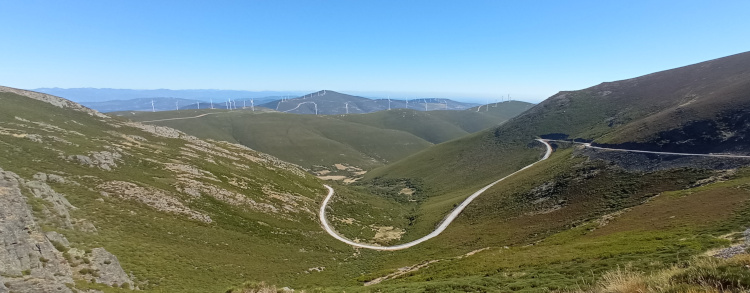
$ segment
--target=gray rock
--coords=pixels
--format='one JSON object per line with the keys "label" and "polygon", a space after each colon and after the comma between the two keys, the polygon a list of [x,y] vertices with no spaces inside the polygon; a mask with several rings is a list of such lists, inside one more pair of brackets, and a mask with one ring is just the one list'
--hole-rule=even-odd
{"label": "gray rock", "polygon": [[34,179],[42,182],[63,183],[63,184],[67,182],[63,177],[58,175],[52,174],[48,174],[40,172],[33,176]]}
{"label": "gray rock", "polygon": [[25,197],[21,192],[22,179],[12,172],[6,172],[0,169],[0,274],[3,278],[3,286],[14,292],[73,292],[64,284],[73,282],[71,269],[67,262],[41,231],[34,219]]}
{"label": "gray rock", "polygon": [[71,247],[69,242],[65,236],[54,231],[50,231],[50,232],[45,233],[46,236],[49,241],[54,243],[55,242],[59,243],[67,248]]}
{"label": "gray rock", "polygon": [[93,167],[97,167],[104,170],[110,171],[117,166],[116,161],[120,160],[122,156],[119,152],[100,151],[102,152],[94,152],[90,153],[90,156],[80,155],[71,155],[66,158],[71,161],[76,161],[81,164],[86,166]]}
{"label": "gray rock", "polygon": [[69,229],[73,227],[70,214],[69,213],[69,209],[77,209],[71,205],[63,195],[56,192],[48,185],[41,181],[29,181],[24,185],[30,190],[35,197],[43,199],[51,203],[51,210],[49,207],[45,207],[46,214],[48,221],[61,227]]}
{"label": "gray rock", "polygon": [[91,264],[91,268],[98,271],[98,275],[95,279],[97,283],[101,283],[113,286],[120,286],[125,283],[129,283],[130,288],[134,288],[134,284],[122,268],[116,256],[108,252],[103,248],[96,248],[92,250]]}
{"label": "gray rock", "polygon": [[0,275],[0,293],[4,293],[9,292],[7,287],[3,284],[5,284],[4,278]]}

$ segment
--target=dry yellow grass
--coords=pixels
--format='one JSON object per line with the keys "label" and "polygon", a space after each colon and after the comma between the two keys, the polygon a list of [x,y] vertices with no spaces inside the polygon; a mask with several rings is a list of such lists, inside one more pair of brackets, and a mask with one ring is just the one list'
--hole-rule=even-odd
{"label": "dry yellow grass", "polygon": [[[689,262],[688,266],[680,267],[676,266],[649,274],[621,268],[604,274],[597,284],[586,290],[572,291],[578,293],[660,293],[675,292],[698,293],[738,292],[748,292],[738,280],[722,279],[716,279],[717,272],[728,266],[746,269],[746,274],[750,274],[750,255],[742,254],[726,260],[706,257],[698,257]],[[732,284],[732,280],[738,282],[731,286],[726,286],[727,281]],[[687,274],[689,279],[685,279]]]}

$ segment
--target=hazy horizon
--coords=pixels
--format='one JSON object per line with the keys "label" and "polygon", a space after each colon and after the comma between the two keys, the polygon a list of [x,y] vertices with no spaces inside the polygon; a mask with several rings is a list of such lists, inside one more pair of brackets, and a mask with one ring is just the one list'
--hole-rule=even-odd
{"label": "hazy horizon", "polygon": [[390,95],[394,98],[425,97],[448,98],[465,101],[497,100],[508,95],[518,100],[538,102],[560,91],[583,89],[601,83],[629,78],[744,52],[750,48],[750,40],[739,36],[727,27],[749,27],[750,21],[743,13],[750,10],[750,1],[725,1],[719,5],[707,2],[635,1],[621,2],[581,1],[503,2],[489,1],[455,2],[414,1],[404,2],[293,1],[201,2],[149,2],[133,1],[104,3],[83,1],[49,2],[4,1],[0,5],[3,11],[33,11],[34,18],[45,21],[28,21],[28,13],[9,13],[0,20],[0,30],[7,45],[0,48],[0,81],[7,86],[26,89],[47,88],[182,89],[217,89],[259,91],[315,91],[325,89],[358,95]]}

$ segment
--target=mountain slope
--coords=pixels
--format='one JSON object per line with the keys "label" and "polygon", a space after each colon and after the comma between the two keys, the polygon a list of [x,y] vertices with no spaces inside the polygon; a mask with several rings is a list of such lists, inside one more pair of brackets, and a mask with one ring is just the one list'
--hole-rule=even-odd
{"label": "mountain slope", "polygon": [[[15,291],[50,278],[82,290],[94,288],[111,292],[118,291],[101,283],[120,287],[125,282],[146,291],[169,292],[218,292],[233,284],[239,284],[249,277],[281,284],[309,284],[324,280],[335,282],[357,277],[333,272],[340,266],[330,259],[351,256],[351,249],[327,237],[321,237],[316,215],[320,198],[325,194],[319,181],[296,166],[236,144],[201,140],[172,129],[141,124],[107,116],[56,97],[32,92],[0,87],[0,186],[3,201],[13,195],[15,201],[27,201],[36,223],[25,221],[32,239],[27,242],[30,247],[10,245],[16,241],[2,242],[0,258],[17,254],[25,255],[24,248],[36,254],[37,246],[41,256],[31,258],[28,273],[22,264],[15,272],[4,265],[1,269],[2,287]],[[2,237],[11,236],[4,231],[26,235],[26,231],[10,226],[20,216],[21,208],[2,213]],[[102,279],[113,275],[105,269],[116,260],[123,267],[126,280]],[[299,273],[321,266],[330,268],[328,272],[313,275]],[[100,247],[113,254],[117,258],[98,258]],[[42,240],[53,231],[63,235],[52,240]],[[28,292],[43,291],[40,286]]]}
{"label": "mountain slope", "polygon": [[508,119],[510,115],[518,114],[531,104],[521,102],[499,106],[500,115],[469,111],[433,111],[425,112],[408,109],[396,109],[376,113],[320,116],[271,113],[259,107],[254,112],[247,109],[243,111],[202,110],[196,111],[175,111],[151,113],[141,112],[125,112],[113,113],[138,121],[150,121],[146,123],[177,128],[199,137],[240,143],[254,149],[271,154],[287,161],[320,171],[324,169],[334,173],[342,173],[335,164],[351,165],[356,173],[398,160],[437,143],[457,138],[479,130],[497,125]]}
{"label": "mountain slope", "polygon": [[478,112],[470,110],[454,111],[417,111],[409,109],[394,109],[390,111],[384,111],[362,115],[345,115],[337,116],[338,119],[359,123],[381,128],[406,131],[434,143],[440,143],[498,125],[532,107],[533,104],[522,102],[501,103],[499,107],[492,108],[493,112]]}
{"label": "mountain slope", "polygon": [[155,113],[139,113],[128,117],[135,120],[146,121],[179,115],[191,117],[208,113],[212,114],[197,118],[148,122],[152,124],[173,127],[200,137],[239,143],[256,150],[270,153],[280,158],[308,168],[323,166],[334,169],[334,164],[344,164],[369,169],[400,159],[407,155],[428,147],[432,144],[420,138],[405,132],[345,122],[329,116],[300,115],[281,113],[261,113],[261,111],[244,111],[218,112],[210,110],[191,111]]}
{"label": "mountain slope", "polygon": [[[583,90],[557,94],[522,114],[497,127],[434,146],[394,163],[373,170],[365,175],[365,179],[375,185],[385,180],[418,180],[425,186],[419,198],[426,198],[419,206],[415,219],[404,236],[404,240],[419,238],[432,228],[454,205],[479,188],[538,159],[542,152],[541,146],[532,140],[538,136],[556,138],[577,138],[593,140],[595,145],[600,142],[617,142],[619,147],[634,146],[642,149],[706,151],[733,151],[745,154],[750,143],[750,136],[745,135],[750,126],[742,114],[731,114],[737,111],[745,114],[750,97],[750,81],[748,77],[750,52],[622,81],[607,83]],[[647,156],[632,157],[615,154],[596,154],[582,152],[576,154],[625,166],[642,165],[637,172],[679,167],[712,168],[734,168],[748,162],[728,162],[708,163],[696,161],[671,165],[657,162],[680,161],[672,157],[652,159]],[[691,113],[703,108],[692,108],[700,99],[712,105],[699,114],[692,114],[674,121],[669,113]],[[671,132],[682,133],[689,132],[694,124],[703,125],[698,132],[678,140],[662,134]],[[685,103],[685,93],[695,93],[697,97],[693,103]],[[633,129],[640,129],[639,137],[629,136]],[[564,168],[564,172],[576,172],[569,166]],[[489,189],[486,198],[492,198],[493,189]],[[561,191],[553,188],[552,195]],[[478,201],[477,206],[489,204]],[[594,201],[607,200],[600,197]],[[491,208],[484,215],[489,216]]]}
{"label": "mountain slope", "polygon": [[[437,172],[429,176],[431,182],[447,181],[448,177],[464,174],[475,173],[478,161],[490,166],[504,165],[504,158],[493,154],[507,152],[507,148],[525,148],[535,136],[580,138],[605,143],[639,143],[644,148],[655,148],[663,150],[726,151],[734,149],[747,151],[750,143],[748,112],[750,101],[750,52],[748,52],[684,67],[651,74],[632,79],[602,84],[584,90],[559,93],[495,129],[483,131],[477,135],[448,143],[444,146],[436,147],[375,171],[367,176],[408,176],[413,165],[425,170],[442,170],[436,166],[414,162],[429,162],[442,163],[440,157],[460,158],[461,162],[449,174]],[[670,138],[665,133],[683,131],[694,125],[707,125],[683,140]]]}
{"label": "mountain slope", "polygon": [[[701,267],[703,262],[715,262],[700,255],[715,255],[710,249],[735,245],[717,255],[739,254],[748,244],[741,239],[750,214],[747,159],[707,158],[591,150],[567,143],[555,142],[556,151],[549,159],[519,173],[488,190],[473,202],[443,234],[418,248],[425,261],[412,263],[417,272],[367,275],[365,280],[383,282],[374,288],[384,291],[427,291],[442,288],[459,291],[538,292],[570,289],[597,290],[580,282],[586,272],[592,281],[601,280],[604,274],[626,267],[643,275],[675,267]],[[747,154],[748,139],[745,113],[750,97],[749,52],[623,81],[607,83],[579,91],[562,92],[498,127],[434,146],[398,162],[370,171],[362,184],[382,189],[397,182],[420,182],[421,186],[409,197],[419,199],[400,242],[405,242],[423,236],[434,228],[448,211],[476,189],[537,159],[543,151],[532,141],[536,136],[592,140],[596,144],[610,143],[616,146],[661,150],[716,151]],[[691,290],[719,290],[719,283],[699,283],[708,278],[712,280],[744,279],[749,274],[737,271],[741,265],[736,264],[718,270],[735,270],[737,275],[693,271],[664,283],[664,288],[675,286],[676,293]],[[474,250],[456,258],[440,258],[441,253]],[[333,204],[333,214],[344,218],[346,206]],[[738,281],[730,289],[738,293],[750,282]],[[703,103],[711,107],[692,107]],[[685,259],[700,258],[694,263]]]}

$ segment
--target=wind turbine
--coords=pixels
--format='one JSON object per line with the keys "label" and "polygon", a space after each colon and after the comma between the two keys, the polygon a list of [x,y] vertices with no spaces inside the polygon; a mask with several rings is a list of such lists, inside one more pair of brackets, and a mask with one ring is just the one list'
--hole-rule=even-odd
{"label": "wind turbine", "polygon": [[317,105],[314,101],[313,103],[315,107],[315,114],[317,117],[318,113],[318,110]]}
{"label": "wind turbine", "polygon": [[200,108],[200,102],[197,102],[197,106],[199,110]]}
{"label": "wind turbine", "polygon": [[243,109],[246,109],[246,100],[243,100]]}
{"label": "wind turbine", "polygon": [[443,102],[445,105],[445,110],[448,110],[448,105],[447,100],[443,100]]}
{"label": "wind turbine", "polygon": [[408,109],[408,105],[409,99],[407,98],[405,99],[406,105],[406,109]]}
{"label": "wind turbine", "polygon": [[349,114],[348,107],[349,102],[345,102],[346,114]]}
{"label": "wind turbine", "polygon": [[210,99],[211,109],[215,109],[214,108],[213,102],[211,97]]}
{"label": "wind turbine", "polygon": [[251,108],[254,113],[254,99],[251,99]]}
{"label": "wind turbine", "polygon": [[391,100],[389,96],[388,97],[388,110],[391,110]]}
{"label": "wind turbine", "polygon": [[152,108],[152,112],[155,112],[154,101],[152,98],[151,102]]}
{"label": "wind turbine", "polygon": [[178,101],[176,101],[176,110],[179,110]]}

